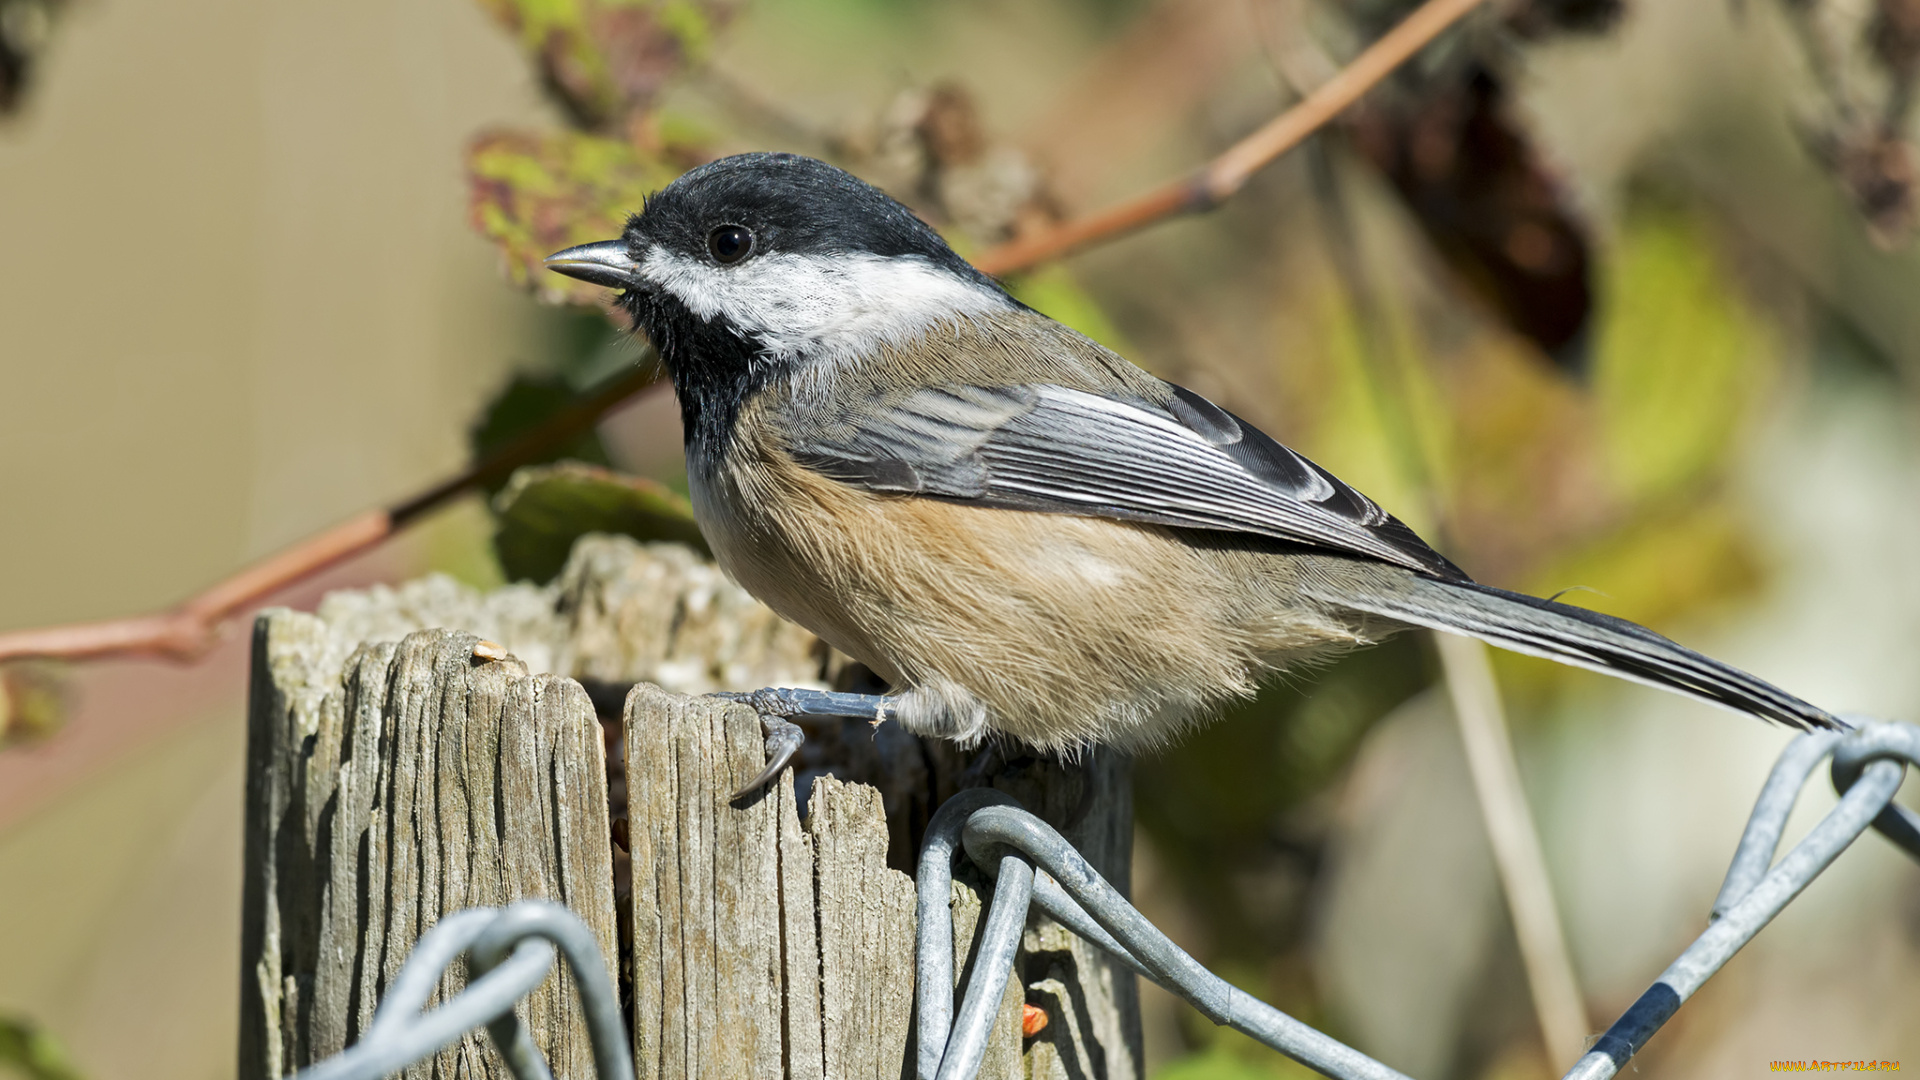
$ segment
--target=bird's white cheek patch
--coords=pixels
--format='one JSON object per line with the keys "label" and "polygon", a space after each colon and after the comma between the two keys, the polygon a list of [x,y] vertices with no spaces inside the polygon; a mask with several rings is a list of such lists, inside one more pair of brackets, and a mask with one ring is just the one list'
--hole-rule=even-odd
{"label": "bird's white cheek patch", "polygon": [[677,298],[695,315],[708,321],[719,315],[774,356],[800,356],[830,361],[857,358],[880,346],[904,344],[936,325],[1009,307],[1009,301],[996,290],[955,277],[919,257],[884,257],[867,254],[816,256],[777,253],[753,257],[736,266],[721,266],[654,248],[643,261],[639,273],[651,283]]}

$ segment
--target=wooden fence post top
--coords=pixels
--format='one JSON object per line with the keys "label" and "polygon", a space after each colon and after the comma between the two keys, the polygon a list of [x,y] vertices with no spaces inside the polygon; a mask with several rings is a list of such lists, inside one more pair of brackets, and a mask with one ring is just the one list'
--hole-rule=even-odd
{"label": "wooden fence post top", "polygon": [[[823,684],[849,668],[812,635],[779,619],[688,548],[590,535],[553,584],[477,591],[442,577],[327,596],[315,615],[269,610],[256,623],[249,729],[240,1078],[282,1077],[353,1042],[419,934],[455,909],[539,895],[565,903],[593,928],[622,989],[640,1077],[900,1078],[911,1073],[915,889],[905,873],[927,815],[967,777],[990,778],[1066,832],[1113,881],[1125,883],[1131,820],[1124,761],[1100,755],[1083,768],[973,754],[865,725],[817,728],[801,768],[747,801],[729,798],[764,762],[761,730],[751,709],[703,695],[711,690]],[[1036,913],[1009,983],[983,1078],[1139,1075],[1139,1032],[1131,976]],[[521,1010],[558,1077],[588,1075],[590,1055],[568,976],[550,980]],[[506,1075],[477,1032],[408,1072],[409,1077]],[[985,884],[963,866],[952,900],[962,972]],[[1039,1039],[1021,1039],[1020,1008],[1028,1000],[1064,1014]],[[461,986],[456,966],[441,994]]]}

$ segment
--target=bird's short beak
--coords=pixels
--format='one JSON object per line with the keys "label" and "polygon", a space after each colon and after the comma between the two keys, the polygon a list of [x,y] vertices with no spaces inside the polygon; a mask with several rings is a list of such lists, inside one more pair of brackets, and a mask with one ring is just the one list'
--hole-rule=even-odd
{"label": "bird's short beak", "polygon": [[543,261],[547,268],[568,276],[607,287],[627,289],[636,287],[634,273],[638,269],[624,240],[610,240],[571,247],[549,256]]}

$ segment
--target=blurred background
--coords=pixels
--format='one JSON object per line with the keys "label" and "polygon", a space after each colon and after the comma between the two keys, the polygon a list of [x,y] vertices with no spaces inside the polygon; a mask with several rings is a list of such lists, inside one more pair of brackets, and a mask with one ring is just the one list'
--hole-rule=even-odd
{"label": "blurred background", "polygon": [[[613,233],[641,196],[699,160],[770,147],[827,156],[905,199],[969,253],[1130,195],[1201,163],[1285,108],[1412,8],[1401,0],[286,0],[0,0],[0,631],[156,610],[352,513],[400,500],[644,356],[583,290],[537,276],[539,255]],[[1916,0],[1508,0],[1476,14],[1214,214],[1170,222],[1010,280],[1020,297],[1263,426],[1414,523],[1474,577],[1635,618],[1834,710],[1920,718],[1920,258],[1913,245],[1912,96],[1920,46]],[[1137,769],[1136,896],[1178,942],[1247,989],[1423,1080],[1553,1075],[1430,644],[1412,635],[1284,683]],[[0,668],[0,1057],[25,1076],[189,1080],[232,1075],[237,1024],[244,625],[197,665],[131,660]],[[1601,1031],[1701,929],[1755,794],[1789,733],[1649,690],[1504,654],[1495,662],[1592,1030]],[[1746,1077],[1781,1059],[1920,1061],[1920,869],[1868,835],[1683,1010],[1635,1064],[1648,1076]],[[558,566],[495,547],[496,513],[476,494],[275,599],[308,607],[327,589],[439,572],[484,587]],[[1298,1068],[1149,992],[1149,1075],[1185,1079],[1303,1075]],[[658,388],[615,410],[567,455],[682,486],[677,410]],[[1834,801],[1816,780],[1794,820],[1801,831]]]}

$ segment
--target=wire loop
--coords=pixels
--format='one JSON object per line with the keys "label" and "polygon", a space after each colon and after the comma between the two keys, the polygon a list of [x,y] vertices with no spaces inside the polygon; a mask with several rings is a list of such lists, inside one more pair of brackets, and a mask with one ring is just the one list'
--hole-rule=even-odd
{"label": "wire loop", "polygon": [[[545,981],[555,962],[556,946],[571,968],[587,1021],[598,1080],[634,1080],[633,1062],[618,999],[592,931],[566,907],[548,901],[527,900],[502,908],[473,908],[447,915],[417,941],[405,965],[389,987],[367,1031],[348,1049],[297,1074],[295,1080],[379,1080],[435,1053],[477,1028],[485,1027],[516,1080],[554,1080],[549,1065],[514,1012],[516,1005]],[[471,978],[466,987],[435,1009],[422,1011],[448,968],[465,953]]]}
{"label": "wire loop", "polygon": [[[967,984],[958,988],[968,1002],[996,999],[1012,969],[1014,951],[993,934],[1004,909],[1037,905],[1052,918],[1140,974],[1188,1001],[1216,1024],[1234,1028],[1334,1080],[1405,1080],[1403,1075],[1248,995],[1211,973],[1146,920],[1057,832],[1002,793],[979,789],[962,792],[936,813],[919,860],[918,977],[919,1080],[972,1080],[991,1031],[964,1024],[949,1032],[954,994],[952,925],[948,910],[953,858],[959,848],[985,873],[998,879],[987,927]],[[1816,732],[1800,736],[1780,755],[1760,794],[1711,914],[1709,926],[1566,1074],[1566,1080],[1605,1080],[1614,1076],[1689,997],[1870,826],[1920,860],[1920,816],[1892,802],[1909,764],[1920,764],[1920,726],[1860,721],[1854,733]],[[1840,803],[1776,864],[1774,860],[1788,817],[1807,779],[1829,756]]]}

